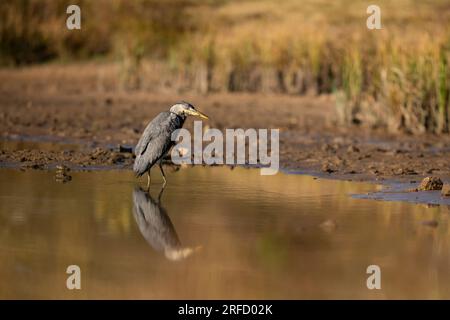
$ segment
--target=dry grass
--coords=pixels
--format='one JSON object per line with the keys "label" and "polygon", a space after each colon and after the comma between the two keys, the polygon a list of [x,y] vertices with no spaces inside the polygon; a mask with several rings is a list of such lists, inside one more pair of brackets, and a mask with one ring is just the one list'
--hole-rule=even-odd
{"label": "dry grass", "polygon": [[0,4],[1,57],[4,64],[17,64],[40,61],[53,58],[68,59],[86,58],[100,55],[118,58],[122,65],[121,78],[125,87],[131,89],[145,88],[147,74],[155,73],[153,65],[157,65],[167,86],[180,90],[274,92],[293,94],[320,93],[336,93],[338,121],[345,123],[363,123],[416,133],[449,131],[450,53],[450,1],[380,0],[376,2],[382,9],[382,30],[369,31],[366,27],[366,1],[358,0],[325,1],[311,0],[219,1],[155,0],[125,1],[82,1],[83,32],[70,32],[61,27],[64,23],[66,1],[28,0]]}

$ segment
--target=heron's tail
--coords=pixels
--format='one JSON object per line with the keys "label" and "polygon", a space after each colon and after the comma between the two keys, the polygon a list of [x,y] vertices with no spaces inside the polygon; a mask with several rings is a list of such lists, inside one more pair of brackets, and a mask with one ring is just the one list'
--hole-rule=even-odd
{"label": "heron's tail", "polygon": [[147,170],[147,164],[145,160],[140,156],[136,156],[135,161],[133,166],[133,170],[136,176],[139,177],[143,175]]}

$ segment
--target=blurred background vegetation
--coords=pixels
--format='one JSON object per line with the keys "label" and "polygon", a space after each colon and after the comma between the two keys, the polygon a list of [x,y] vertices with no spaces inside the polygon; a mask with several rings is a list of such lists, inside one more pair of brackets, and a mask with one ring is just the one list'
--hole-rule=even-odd
{"label": "blurred background vegetation", "polygon": [[[394,131],[448,133],[450,126],[450,67],[450,0],[378,0],[382,15],[382,30],[367,30],[366,25],[368,1],[358,0],[325,1],[321,0],[223,0],[219,1],[207,0],[77,0],[10,0],[0,2],[0,64],[9,68],[50,61],[70,62],[100,59],[120,65],[119,77],[124,88],[131,90],[142,90],[155,85],[153,80],[157,74],[156,80],[176,90],[194,90],[201,93],[242,91],[265,93],[300,94],[334,94],[338,118],[340,124],[363,123],[376,127],[385,127]],[[81,8],[82,30],[70,31],[65,28],[66,9],[69,4],[78,4]]]}

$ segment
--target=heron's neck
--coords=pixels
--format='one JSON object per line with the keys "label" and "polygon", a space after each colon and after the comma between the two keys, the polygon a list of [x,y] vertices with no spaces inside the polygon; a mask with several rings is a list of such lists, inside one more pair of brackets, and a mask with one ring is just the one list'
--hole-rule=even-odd
{"label": "heron's neck", "polygon": [[169,111],[169,112],[177,117],[181,118],[183,121],[186,119],[186,115],[182,113],[181,114],[171,111]]}

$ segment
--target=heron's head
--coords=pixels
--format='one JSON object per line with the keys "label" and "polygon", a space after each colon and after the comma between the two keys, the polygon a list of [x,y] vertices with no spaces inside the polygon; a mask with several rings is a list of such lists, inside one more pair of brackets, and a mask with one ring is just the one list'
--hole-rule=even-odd
{"label": "heron's head", "polygon": [[173,105],[170,109],[170,111],[180,116],[189,116],[187,115],[197,116],[204,119],[209,119],[206,115],[195,109],[195,107],[191,104],[187,102],[182,101]]}

